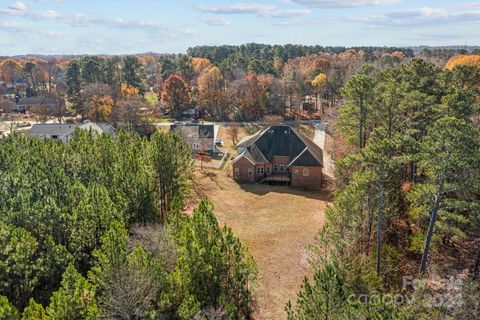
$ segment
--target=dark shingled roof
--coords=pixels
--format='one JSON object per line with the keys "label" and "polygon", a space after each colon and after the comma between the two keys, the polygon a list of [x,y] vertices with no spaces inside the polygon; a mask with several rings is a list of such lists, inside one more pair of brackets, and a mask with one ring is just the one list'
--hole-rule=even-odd
{"label": "dark shingled roof", "polygon": [[256,134],[241,141],[237,146],[239,148],[245,148],[246,152],[241,154],[255,163],[272,162],[274,156],[288,156],[291,160],[290,166],[308,166],[312,167],[319,166],[323,166],[323,153],[322,149],[309,139],[289,126],[279,125],[270,127],[260,131]]}

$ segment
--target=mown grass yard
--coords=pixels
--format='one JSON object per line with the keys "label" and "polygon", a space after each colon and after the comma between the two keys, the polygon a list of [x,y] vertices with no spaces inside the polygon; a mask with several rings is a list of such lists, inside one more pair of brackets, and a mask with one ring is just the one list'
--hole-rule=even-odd
{"label": "mown grass yard", "polygon": [[304,276],[308,274],[308,266],[306,246],[314,241],[314,237],[323,225],[325,208],[327,203],[326,196],[320,192],[312,192],[297,190],[286,187],[253,184],[249,185],[239,185],[222,171],[212,171],[208,172],[197,172],[194,200],[192,199],[191,208],[195,207],[197,200],[207,196],[215,203],[217,217],[221,225],[227,224],[248,248],[250,253],[254,258],[259,268],[259,279],[256,294],[258,308],[256,319],[271,320],[286,319],[284,310],[287,300],[295,300],[297,292]]}

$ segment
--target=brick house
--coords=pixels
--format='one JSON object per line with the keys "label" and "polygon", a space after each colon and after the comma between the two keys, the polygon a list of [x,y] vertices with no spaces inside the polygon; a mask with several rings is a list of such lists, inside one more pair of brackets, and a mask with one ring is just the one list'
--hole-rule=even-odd
{"label": "brick house", "polygon": [[233,169],[234,179],[239,182],[282,183],[297,187],[317,190],[321,188],[322,181],[323,153],[322,149],[311,140],[289,126],[279,125],[272,126],[260,131],[253,135],[242,139],[237,146],[238,152],[238,156],[233,159]]}

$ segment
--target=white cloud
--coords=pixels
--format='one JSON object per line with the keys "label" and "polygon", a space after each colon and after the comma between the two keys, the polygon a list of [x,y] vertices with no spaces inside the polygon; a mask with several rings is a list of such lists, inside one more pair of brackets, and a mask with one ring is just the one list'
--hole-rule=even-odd
{"label": "white cloud", "polygon": [[333,8],[348,8],[352,7],[373,6],[378,6],[398,3],[404,0],[287,0],[290,2],[306,5],[318,7]]}
{"label": "white cloud", "polygon": [[278,18],[282,18],[301,17],[306,16],[310,14],[310,10],[306,9],[290,9],[292,10],[275,11],[271,12],[268,16],[271,17]]}
{"label": "white cloud", "polygon": [[60,37],[64,35],[64,34],[60,32],[52,31],[36,28],[33,27],[28,25],[16,23],[14,23],[6,21],[0,21],[0,31],[3,30],[16,33],[22,33],[30,35],[40,35],[54,37]]}
{"label": "white cloud", "polygon": [[74,27],[86,27],[103,26],[113,28],[135,29],[159,33],[171,38],[175,38],[181,35],[193,35],[198,34],[197,30],[186,28],[169,26],[163,23],[157,21],[139,20],[125,20],[121,18],[99,17],[86,15],[81,13],[62,13],[57,11],[51,10],[38,11],[30,10],[25,6],[21,6],[18,1],[15,5],[2,9],[0,7],[0,15],[18,17],[33,20],[50,20],[68,24]]}
{"label": "white cloud", "polygon": [[8,8],[12,10],[19,11],[25,11],[27,10],[27,6],[22,2],[20,1],[18,1],[12,5],[11,4]]}
{"label": "white cloud", "polygon": [[213,5],[201,4],[196,6],[197,10],[214,14],[253,14],[258,15],[263,17],[276,18],[284,18],[301,17],[310,14],[310,10],[306,9],[301,9],[279,10],[276,6],[270,5],[266,5],[251,3],[235,3],[237,4],[221,5]]}
{"label": "white cloud", "polygon": [[213,18],[208,18],[202,19],[206,24],[214,26],[227,26],[231,24],[229,20],[228,20],[224,17],[211,17]]}
{"label": "white cloud", "polygon": [[470,9],[474,6],[451,6],[453,7],[439,8],[423,7],[391,12],[381,16],[357,17],[350,18],[350,20],[364,23],[368,25],[390,27],[401,27],[405,28],[422,26],[445,25],[451,25],[469,23],[480,23],[480,10]]}
{"label": "white cloud", "polygon": [[218,14],[259,14],[275,10],[276,8],[275,6],[250,3],[236,3],[238,4],[224,5],[211,5],[201,4],[196,7],[199,11]]}

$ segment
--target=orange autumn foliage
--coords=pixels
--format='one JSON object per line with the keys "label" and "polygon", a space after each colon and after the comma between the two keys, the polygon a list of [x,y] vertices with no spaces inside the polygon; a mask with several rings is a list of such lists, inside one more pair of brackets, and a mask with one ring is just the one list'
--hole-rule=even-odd
{"label": "orange autumn foliage", "polygon": [[194,57],[191,61],[194,71],[198,74],[202,73],[203,71],[212,67],[212,64],[210,60],[206,58],[202,58]]}
{"label": "orange autumn foliage", "polygon": [[285,64],[283,73],[286,75],[294,73],[300,75],[303,79],[308,81],[314,78],[318,73],[323,73],[328,71],[331,67],[331,62],[323,57],[315,55],[310,56],[295,58],[291,59]]}
{"label": "orange autumn foliage", "polygon": [[405,58],[405,54],[401,51],[395,51],[390,54],[392,57],[396,57],[400,59],[401,60],[403,60]]}
{"label": "orange autumn foliage", "polygon": [[198,78],[198,98],[199,102],[211,112],[215,112],[215,109],[221,105],[223,101],[223,92],[224,80],[221,73],[220,69],[217,67],[213,67],[203,71],[201,75]]}
{"label": "orange autumn foliage", "polygon": [[459,65],[468,65],[480,67],[480,55],[457,55],[453,57],[447,62],[445,69],[451,70],[455,67]]}
{"label": "orange autumn foliage", "polygon": [[17,61],[13,59],[6,59],[1,63],[0,68],[0,76],[1,76],[0,80],[1,80],[5,83],[10,83],[12,82],[14,77],[21,72],[22,65]]}
{"label": "orange autumn foliage", "polygon": [[121,94],[126,97],[129,96],[134,96],[139,95],[139,89],[137,88],[132,87],[127,85],[128,84],[122,84],[121,87]]}
{"label": "orange autumn foliage", "polygon": [[87,116],[91,119],[96,122],[105,122],[109,119],[113,109],[114,102],[111,96],[94,96],[90,102],[88,106],[88,111]]}

